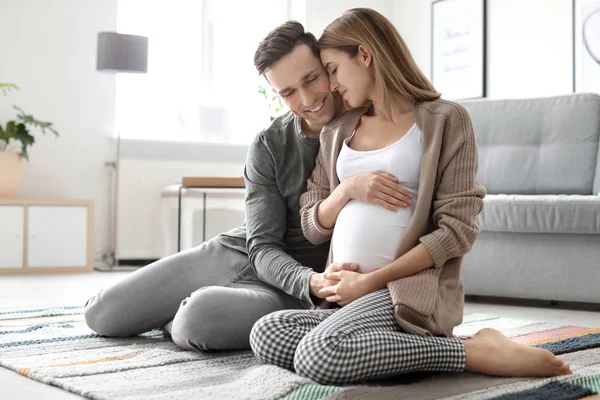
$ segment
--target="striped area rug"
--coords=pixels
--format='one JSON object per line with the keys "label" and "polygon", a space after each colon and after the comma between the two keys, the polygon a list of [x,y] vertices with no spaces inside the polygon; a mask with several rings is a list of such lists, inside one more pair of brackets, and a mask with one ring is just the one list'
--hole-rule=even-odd
{"label": "striped area rug", "polygon": [[179,350],[162,331],[155,330],[137,337],[120,339],[99,337],[84,324],[81,307],[54,307],[0,312],[0,365],[32,379],[93,399],[255,399],[317,400],[332,399],[559,399],[595,398],[600,390],[600,330],[492,316],[483,314],[466,314],[462,325],[456,328],[455,335],[468,337],[484,327],[496,328],[521,343],[543,347],[552,351],[571,364],[574,373],[570,376],[544,379],[518,378],[495,378],[472,373],[408,375],[383,381],[344,387],[318,385],[281,368],[259,364],[249,351],[200,354]]}

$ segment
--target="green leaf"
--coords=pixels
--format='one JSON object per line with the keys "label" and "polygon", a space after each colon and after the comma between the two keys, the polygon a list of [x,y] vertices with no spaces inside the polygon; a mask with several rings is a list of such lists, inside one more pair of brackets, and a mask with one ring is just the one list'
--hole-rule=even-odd
{"label": "green leaf", "polygon": [[15,85],[17,84],[8,83],[4,83],[0,82],[0,92],[1,90],[4,96],[5,96],[12,90],[16,90],[16,91],[20,90],[19,86]]}
{"label": "green leaf", "polygon": [[28,161],[28,155],[27,148],[35,143],[35,139],[29,132],[26,125],[21,122],[12,120],[7,122],[6,128],[1,135],[0,139],[8,145],[9,141],[13,140],[17,141],[21,143],[21,155]]}
{"label": "green leaf", "polygon": [[[33,115],[27,114],[19,107],[12,106],[17,112],[16,119],[8,121],[4,130],[0,124],[0,151],[6,150],[11,140],[20,142],[21,152],[21,156],[28,161],[28,148],[35,143],[35,138],[29,131],[30,128],[37,128],[41,130],[42,134],[46,134],[46,130],[52,133],[56,136],[60,135],[53,127],[53,123],[37,120]],[[12,90],[20,90],[17,85],[6,83],[0,83],[0,90],[5,95]]]}
{"label": "green leaf", "polygon": [[53,133],[57,136],[60,134],[52,127],[53,123],[40,121],[35,119],[32,115],[25,114],[25,112],[20,108],[16,106],[12,107],[18,111],[17,120],[27,125],[30,125],[34,127],[41,128],[42,134],[46,134],[46,129]]}
{"label": "green leaf", "polygon": [[4,151],[8,145],[8,143],[10,140],[10,138],[7,132],[3,129],[1,125],[0,126],[0,151]]}
{"label": "green leaf", "polygon": [[24,146],[31,145],[35,142],[35,138],[29,133],[25,125],[21,123],[16,125],[16,130],[13,136],[16,140],[20,141]]}

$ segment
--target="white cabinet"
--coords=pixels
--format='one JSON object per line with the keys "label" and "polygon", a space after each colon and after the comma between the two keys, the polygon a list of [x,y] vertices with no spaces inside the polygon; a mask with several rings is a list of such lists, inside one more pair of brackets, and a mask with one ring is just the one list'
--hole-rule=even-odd
{"label": "white cabinet", "polygon": [[28,267],[84,267],[87,263],[87,232],[88,210],[85,206],[40,206],[28,206]]}
{"label": "white cabinet", "polygon": [[24,236],[24,206],[6,205],[0,205],[0,268],[22,268],[23,264]]}
{"label": "white cabinet", "polygon": [[0,274],[27,273],[81,272],[93,270],[93,200],[54,200],[0,199]]}

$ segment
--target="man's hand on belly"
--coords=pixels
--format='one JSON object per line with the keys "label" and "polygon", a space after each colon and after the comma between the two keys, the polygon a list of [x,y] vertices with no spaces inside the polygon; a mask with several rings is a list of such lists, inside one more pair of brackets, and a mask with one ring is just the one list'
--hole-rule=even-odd
{"label": "man's hand on belly", "polygon": [[338,284],[339,281],[335,280],[329,280],[324,278],[325,274],[333,272],[346,271],[357,271],[358,267],[357,264],[351,263],[331,263],[323,273],[316,273],[310,276],[310,293],[315,296],[321,298],[325,298],[325,295],[320,294],[320,290],[327,287]]}

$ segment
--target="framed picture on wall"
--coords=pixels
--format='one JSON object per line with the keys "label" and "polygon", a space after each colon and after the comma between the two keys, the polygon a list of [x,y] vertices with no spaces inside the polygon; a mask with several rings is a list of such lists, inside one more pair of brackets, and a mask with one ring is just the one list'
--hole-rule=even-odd
{"label": "framed picture on wall", "polygon": [[574,73],[573,86],[574,92],[593,92],[600,93],[600,0],[573,0],[573,35],[574,41],[573,45],[574,53]]}
{"label": "framed picture on wall", "polygon": [[432,3],[432,82],[437,91],[441,93],[444,99],[455,100],[486,97],[486,0],[439,0]]}

